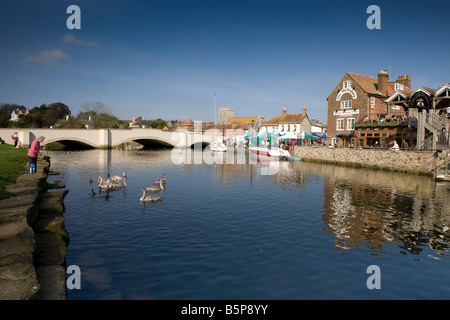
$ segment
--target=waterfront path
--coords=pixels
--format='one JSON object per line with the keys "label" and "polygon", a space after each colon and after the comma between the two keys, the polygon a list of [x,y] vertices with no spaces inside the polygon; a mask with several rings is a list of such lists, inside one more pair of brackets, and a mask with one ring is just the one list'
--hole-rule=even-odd
{"label": "waterfront path", "polygon": [[54,300],[66,298],[65,279],[65,256],[69,238],[65,229],[63,213],[63,200],[68,190],[48,192],[49,189],[65,187],[63,183],[47,184],[47,177],[49,173],[50,161],[46,156],[38,161],[38,171],[34,174],[23,174],[18,178],[16,183],[6,187],[7,191],[13,193],[13,197],[0,201],[0,300],[27,300],[31,299]]}
{"label": "waterfront path", "polygon": [[418,174],[433,175],[437,167],[446,161],[448,152],[444,150],[438,154],[430,152],[380,150],[376,149],[331,148],[322,146],[316,147],[296,147],[292,155],[299,157],[304,161],[309,161],[349,166],[354,167],[380,169],[390,171],[404,172]]}

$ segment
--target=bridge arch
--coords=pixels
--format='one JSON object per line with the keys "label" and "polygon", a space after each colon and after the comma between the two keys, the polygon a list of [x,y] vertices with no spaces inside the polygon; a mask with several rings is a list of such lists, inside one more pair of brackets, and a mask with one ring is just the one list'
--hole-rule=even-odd
{"label": "bridge arch", "polygon": [[112,147],[117,147],[123,144],[134,141],[135,142],[139,143],[147,147],[150,146],[154,146],[169,147],[171,148],[176,147],[176,143],[167,139],[162,138],[158,137],[144,136],[138,136],[136,137],[132,137],[121,140],[115,143]]}
{"label": "bridge arch", "polygon": [[45,139],[41,144],[41,146],[45,146],[56,142],[68,146],[77,146],[82,149],[86,148],[89,149],[98,148],[99,146],[87,140],[74,137],[60,137],[62,138]]}

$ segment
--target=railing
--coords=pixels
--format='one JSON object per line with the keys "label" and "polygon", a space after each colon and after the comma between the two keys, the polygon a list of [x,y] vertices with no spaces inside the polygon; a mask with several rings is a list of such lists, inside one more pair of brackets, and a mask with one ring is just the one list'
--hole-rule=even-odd
{"label": "railing", "polygon": [[439,115],[435,114],[429,114],[427,113],[425,118],[425,122],[430,125],[433,129],[438,130],[438,131],[441,130],[444,123],[444,121]]}
{"label": "railing", "polygon": [[[429,136],[423,143],[422,148],[421,146],[420,150],[428,151],[441,150],[450,149],[450,131],[440,131],[436,136],[434,135]],[[436,146],[434,149],[433,146],[433,139],[436,139]]]}
{"label": "railing", "polygon": [[449,175],[450,173],[450,158],[448,153],[447,156],[443,163],[439,165],[438,166],[436,169],[436,175]]}
{"label": "railing", "polygon": [[405,126],[409,124],[409,119],[404,112],[393,112],[389,113],[382,113],[362,114],[358,116],[355,123],[355,127],[362,127],[385,126]]}

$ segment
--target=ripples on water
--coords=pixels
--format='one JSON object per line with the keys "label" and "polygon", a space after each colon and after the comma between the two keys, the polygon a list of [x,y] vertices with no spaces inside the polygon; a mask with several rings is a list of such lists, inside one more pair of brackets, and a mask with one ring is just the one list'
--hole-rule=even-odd
{"label": "ripples on water", "polygon": [[[71,237],[67,258],[68,265],[75,264],[82,269],[82,289],[69,291],[69,299],[334,299],[421,298],[450,299],[448,270],[450,213],[448,184],[436,184],[431,178],[302,162],[296,163],[280,162],[275,175],[264,175],[267,163],[218,164],[174,164],[170,151],[94,151],[52,154],[52,169],[62,171],[57,180],[63,180],[69,190],[65,203],[66,227]],[[102,176],[119,174],[126,169],[128,186],[124,189],[92,196],[89,180]],[[139,200],[142,190],[165,172],[168,180],[162,202],[142,204]],[[382,274],[382,290],[370,290],[366,288],[367,266],[379,264]]]}

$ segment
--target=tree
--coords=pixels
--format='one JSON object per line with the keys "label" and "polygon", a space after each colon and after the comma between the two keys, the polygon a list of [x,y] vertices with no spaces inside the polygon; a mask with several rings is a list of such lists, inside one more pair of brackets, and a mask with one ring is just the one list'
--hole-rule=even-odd
{"label": "tree", "polygon": [[66,117],[71,115],[71,113],[70,108],[66,105],[60,102],[49,104],[43,115],[43,117],[42,122],[44,127],[49,127],[55,125],[56,122],[61,119],[65,119]]}
{"label": "tree", "polygon": [[9,126],[9,122],[10,117],[6,115],[4,111],[1,108],[0,110],[0,126],[1,128],[5,128]]}
{"label": "tree", "polygon": [[100,102],[87,102],[82,105],[81,110],[77,116],[78,119],[92,128],[117,128],[120,123],[119,119],[112,114],[111,108],[104,104]]}

